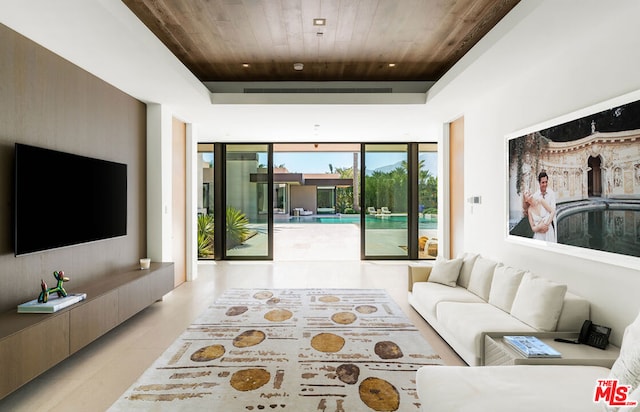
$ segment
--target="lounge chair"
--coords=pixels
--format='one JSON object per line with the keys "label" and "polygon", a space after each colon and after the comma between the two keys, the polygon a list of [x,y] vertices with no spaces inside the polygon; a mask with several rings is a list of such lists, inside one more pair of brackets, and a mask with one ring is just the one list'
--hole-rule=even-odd
{"label": "lounge chair", "polygon": [[377,210],[373,207],[369,207],[368,206],[367,211],[369,214],[373,214],[373,215],[377,214]]}
{"label": "lounge chair", "polygon": [[294,215],[303,216],[309,216],[313,214],[313,211],[307,210],[306,210],[303,208],[293,208],[294,214]]}
{"label": "lounge chair", "polygon": [[389,207],[382,207],[381,209],[381,213],[384,214],[391,214],[391,211],[387,208]]}

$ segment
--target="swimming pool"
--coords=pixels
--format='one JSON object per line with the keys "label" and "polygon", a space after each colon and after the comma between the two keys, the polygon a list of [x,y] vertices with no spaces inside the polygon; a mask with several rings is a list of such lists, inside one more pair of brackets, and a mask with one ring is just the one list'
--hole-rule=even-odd
{"label": "swimming pool", "polygon": [[[274,223],[309,223],[324,224],[351,224],[360,225],[360,215],[337,215],[335,216],[310,216],[290,217],[287,221],[277,222]],[[366,228],[371,229],[407,229],[407,216],[388,216],[380,217],[365,215],[366,223]],[[428,219],[420,218],[419,225],[419,229],[437,229],[437,219]]]}

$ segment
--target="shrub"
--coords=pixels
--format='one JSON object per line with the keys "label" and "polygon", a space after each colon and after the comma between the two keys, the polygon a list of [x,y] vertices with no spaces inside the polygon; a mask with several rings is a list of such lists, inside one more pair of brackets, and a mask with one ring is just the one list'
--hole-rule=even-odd
{"label": "shrub", "polygon": [[197,232],[198,257],[206,258],[212,256],[214,253],[213,249],[214,227],[214,215],[203,214],[198,216],[198,234]]}
{"label": "shrub", "polygon": [[227,250],[243,243],[247,238],[249,234],[249,230],[247,226],[249,221],[244,213],[237,209],[230,207],[226,209],[226,234]]}

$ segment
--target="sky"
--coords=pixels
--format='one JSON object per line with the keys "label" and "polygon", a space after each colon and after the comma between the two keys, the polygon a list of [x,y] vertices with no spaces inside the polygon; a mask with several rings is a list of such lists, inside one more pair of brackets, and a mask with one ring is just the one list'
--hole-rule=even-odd
{"label": "sky", "polygon": [[[279,152],[274,154],[274,165],[278,166],[283,164],[292,173],[326,173],[330,172],[329,163],[333,166],[334,171],[338,168],[351,168],[353,164],[353,153],[329,152],[311,153]],[[385,153],[381,154],[375,153],[367,154],[367,168],[372,170],[380,167],[389,165],[406,159],[406,153]],[[262,158],[259,162],[263,163]]]}
{"label": "sky", "polygon": [[[290,173],[330,173],[329,163],[333,166],[334,171],[338,168],[351,168],[353,161],[353,154],[344,152],[316,152],[312,153],[306,152],[275,152],[273,164],[277,166],[284,165]],[[367,164],[367,169],[374,170],[386,166],[393,165],[406,159],[406,153],[386,153],[368,153],[366,158]],[[259,164],[266,164],[266,153],[259,155]],[[211,161],[211,154],[203,154],[203,158],[207,161]],[[437,170],[433,170],[431,174],[436,175]]]}

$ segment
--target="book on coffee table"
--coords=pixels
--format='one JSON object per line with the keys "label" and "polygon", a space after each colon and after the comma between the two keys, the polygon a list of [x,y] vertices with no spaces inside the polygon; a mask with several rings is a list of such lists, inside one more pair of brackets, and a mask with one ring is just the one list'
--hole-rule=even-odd
{"label": "book on coffee table", "polygon": [[524,356],[530,358],[557,358],[561,357],[561,353],[556,350],[536,337],[534,336],[504,336],[503,338],[506,343]]}
{"label": "book on coffee table", "polygon": [[86,298],[86,293],[79,293],[71,294],[71,293],[64,297],[50,296],[46,303],[37,301],[37,299],[18,305],[17,310],[18,313],[53,313],[83,300]]}

